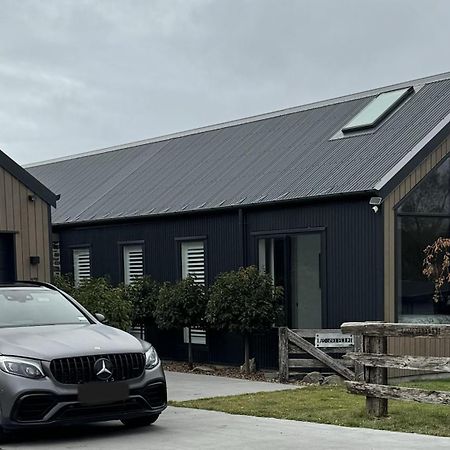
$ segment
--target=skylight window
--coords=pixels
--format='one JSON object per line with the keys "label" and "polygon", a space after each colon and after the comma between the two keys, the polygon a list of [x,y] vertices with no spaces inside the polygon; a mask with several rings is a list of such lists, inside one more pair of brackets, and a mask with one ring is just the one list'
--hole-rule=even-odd
{"label": "skylight window", "polygon": [[393,110],[408,96],[414,91],[412,87],[405,88],[388,92],[382,93],[375,98],[344,126],[342,130],[344,133],[366,129],[374,127]]}

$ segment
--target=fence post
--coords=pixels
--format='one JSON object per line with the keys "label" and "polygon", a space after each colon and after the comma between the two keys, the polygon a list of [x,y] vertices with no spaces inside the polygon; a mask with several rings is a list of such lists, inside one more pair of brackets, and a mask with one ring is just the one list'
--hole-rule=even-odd
{"label": "fence post", "polygon": [[287,383],[289,380],[289,352],[288,331],[287,327],[279,327],[279,381],[282,383]]}
{"label": "fence post", "polygon": [[[364,353],[387,354],[387,336],[363,336],[364,349]],[[387,416],[388,410],[388,400],[379,398],[366,396],[366,411],[369,416],[382,417]],[[387,384],[387,368],[371,367],[365,367],[364,375],[364,379],[366,383],[385,385]]]}
{"label": "fence post", "polygon": [[[364,379],[364,365],[360,363],[356,359],[354,368],[355,374],[355,380],[358,381],[363,381]],[[355,335],[354,336],[354,352],[359,353],[363,353],[364,349],[363,344],[363,337],[361,334],[357,334]]]}

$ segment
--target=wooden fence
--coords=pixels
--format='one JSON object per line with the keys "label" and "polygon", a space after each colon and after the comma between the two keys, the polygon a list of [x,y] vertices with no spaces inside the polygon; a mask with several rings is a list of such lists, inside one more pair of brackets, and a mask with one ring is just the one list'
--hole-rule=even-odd
{"label": "wooden fence", "polygon": [[411,337],[420,339],[427,338],[450,338],[450,325],[405,324],[374,322],[350,322],[342,324],[341,329],[343,333],[356,333],[363,336],[363,352],[350,352],[345,357],[360,364],[364,367],[364,381],[346,381],[348,391],[355,394],[361,394],[366,396],[366,411],[369,416],[382,417],[388,414],[388,399],[402,400],[436,404],[450,404],[450,392],[432,391],[388,385],[387,370],[391,368],[418,371],[441,372],[450,372],[450,357],[431,357],[387,354],[387,337]]}
{"label": "wooden fence", "polygon": [[317,334],[325,333],[330,334],[342,335],[341,329],[290,329],[286,327],[279,327],[279,376],[280,382],[288,382],[290,378],[299,375],[303,375],[314,370],[329,373],[336,373],[349,380],[358,379],[358,377],[352,369],[358,373],[358,366],[351,360],[341,358],[348,351],[358,350],[363,341],[354,336],[355,345],[350,347],[331,346],[326,348],[317,348],[310,340],[314,339]]}

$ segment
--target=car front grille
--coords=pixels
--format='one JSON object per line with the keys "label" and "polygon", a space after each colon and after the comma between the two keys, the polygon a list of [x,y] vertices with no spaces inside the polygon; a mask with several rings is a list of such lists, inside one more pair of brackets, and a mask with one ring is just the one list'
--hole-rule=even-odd
{"label": "car front grille", "polygon": [[145,357],[143,353],[121,353],[119,354],[82,356],[56,359],[51,361],[50,369],[54,378],[59,382],[65,384],[78,384],[99,381],[94,370],[94,365],[97,360],[103,358],[107,359],[113,364],[112,376],[109,381],[119,381],[126,380],[138,377],[143,373],[145,365]]}

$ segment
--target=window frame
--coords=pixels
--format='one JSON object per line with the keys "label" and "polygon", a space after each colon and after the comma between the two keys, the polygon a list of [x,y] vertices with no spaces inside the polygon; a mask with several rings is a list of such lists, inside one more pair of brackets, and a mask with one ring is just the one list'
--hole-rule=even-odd
{"label": "window frame", "polygon": [[401,309],[402,295],[402,241],[401,218],[406,217],[433,218],[446,218],[450,219],[450,213],[414,212],[403,212],[399,210],[404,203],[408,200],[415,190],[420,188],[422,184],[426,181],[428,176],[434,171],[439,169],[446,161],[450,160],[450,153],[442,158],[398,203],[394,205],[394,230],[395,246],[394,253],[395,257],[394,268],[395,273],[394,280],[395,297],[394,312],[394,318],[395,322],[399,323],[400,313]]}
{"label": "window frame", "polygon": [[[182,252],[183,247],[182,243],[195,242],[202,242],[204,251],[204,285],[208,286],[209,282],[208,257],[208,243],[207,236],[203,235],[199,236],[193,236],[175,237],[176,258],[177,262],[177,279],[183,279],[183,256]],[[200,331],[204,331],[204,342],[197,342],[192,341],[192,345],[197,346],[204,348],[208,345],[208,334],[205,329]],[[189,338],[187,332],[187,328],[183,328],[183,343],[187,344]]]}
{"label": "window frame", "polygon": [[90,280],[93,276],[93,258],[92,245],[90,244],[81,244],[77,245],[73,245],[69,246],[70,252],[71,264],[74,284],[76,287],[80,285],[78,284],[77,284],[75,272],[75,259],[74,252],[77,250],[88,250],[89,252],[89,278]]}
{"label": "window frame", "polygon": [[127,284],[125,278],[125,247],[130,246],[141,246],[142,250],[142,270],[143,278],[146,274],[146,245],[145,240],[131,240],[129,241],[119,241],[118,244],[119,252],[118,250],[119,256],[119,278],[123,283]]}

